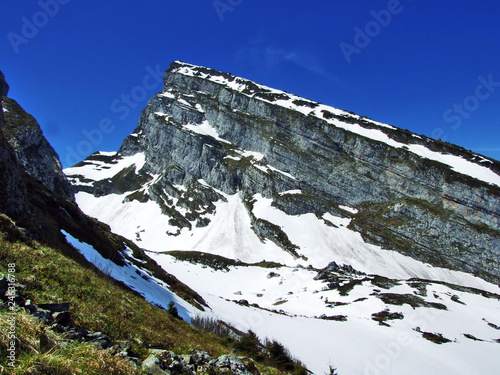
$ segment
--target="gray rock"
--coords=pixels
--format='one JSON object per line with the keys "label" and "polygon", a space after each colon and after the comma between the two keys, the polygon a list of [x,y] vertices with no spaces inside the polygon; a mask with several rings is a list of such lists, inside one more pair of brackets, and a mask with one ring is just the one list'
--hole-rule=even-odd
{"label": "gray rock", "polygon": [[0,72],[0,96],[6,96],[8,95],[9,87],[5,79],[5,77],[1,70]]}
{"label": "gray rock", "polygon": [[229,355],[223,355],[213,360],[209,363],[220,370],[229,370],[231,374],[246,375],[252,375],[252,373],[248,371],[245,365],[242,360],[235,356]]}
{"label": "gray rock", "polygon": [[[254,231],[262,240],[269,239],[296,257],[301,257],[300,248],[291,242],[280,228],[253,216],[251,198],[256,192],[274,200],[273,205],[291,215],[314,213],[319,217],[326,213],[353,218],[350,228],[360,232],[366,241],[391,249],[433,265],[475,274],[491,282],[500,283],[500,188],[454,172],[449,166],[420,157],[403,148],[396,148],[333,125],[323,119],[273,104],[273,94],[249,81],[206,68],[192,67],[198,74],[187,76],[176,71],[185,64],[175,62],[165,74],[163,92],[155,95],[143,110],[134,133],[125,139],[117,157],[145,152],[146,162],[141,171],[132,171],[124,181],[103,181],[94,183],[93,187],[75,187],[99,195],[131,191],[130,199],[152,199],[160,205],[164,214],[170,216],[170,225],[190,229],[195,221],[205,226],[216,201],[223,199],[215,189],[230,194],[238,193],[246,200]],[[500,162],[480,163],[480,158],[464,149],[424,137],[415,137],[408,131],[381,127],[368,120],[353,114],[339,115],[323,113],[323,117],[334,117],[346,124],[356,123],[365,128],[376,128],[398,142],[420,145],[435,151],[457,155],[500,173]],[[188,130],[185,124],[199,124],[203,122],[210,124],[224,141]],[[242,92],[202,77],[207,74],[223,77],[247,86]],[[149,189],[148,197],[134,197],[133,192],[153,175],[162,175]],[[262,160],[241,156],[240,150],[259,152],[264,156]],[[279,195],[283,191],[300,189],[303,194]],[[357,208],[356,214],[342,210],[340,206]],[[200,178],[206,181],[214,190],[199,183]],[[175,185],[184,185],[188,191],[179,191]],[[316,104],[307,102],[312,111]],[[177,206],[173,204],[172,197],[178,200]]]}
{"label": "gray rock", "polygon": [[2,127],[3,123],[3,109],[2,105],[4,96],[7,96],[9,90],[9,86],[5,80],[4,74],[0,71],[0,128]]}
{"label": "gray rock", "polygon": [[61,325],[66,326],[70,325],[72,322],[71,315],[69,311],[65,311],[63,312],[56,312],[52,314],[52,318],[54,322]]}
{"label": "gray rock", "polygon": [[51,313],[62,312],[68,312],[71,307],[71,303],[44,303],[42,304],[36,304],[35,306],[39,309],[44,309],[50,311]]}
{"label": "gray rock", "polygon": [[159,359],[155,354],[150,354],[142,363],[142,367],[147,374],[150,375],[165,375],[169,373],[165,371],[164,371],[162,367],[163,367],[162,363]]}
{"label": "gray rock", "polygon": [[0,200],[0,211],[11,217],[15,218],[21,215],[30,215],[31,211],[27,203],[27,190],[21,175],[21,167],[18,162],[15,151],[11,146],[3,133],[3,127],[0,130],[0,163],[3,167],[2,174],[2,178],[0,178],[0,195],[3,199]]}
{"label": "gray rock", "polygon": [[4,114],[4,123],[3,130],[7,140],[14,151],[18,162],[28,174],[41,182],[48,188],[66,199],[74,200],[73,188],[62,171],[62,165],[57,154],[44,136],[42,130],[37,122],[31,115],[27,114],[17,102],[9,98],[5,98],[4,105],[10,110]]}

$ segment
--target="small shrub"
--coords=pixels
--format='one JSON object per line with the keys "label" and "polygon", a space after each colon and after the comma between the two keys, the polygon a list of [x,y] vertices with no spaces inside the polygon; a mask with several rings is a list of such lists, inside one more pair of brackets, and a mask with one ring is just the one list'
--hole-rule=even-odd
{"label": "small shrub", "polygon": [[175,318],[179,319],[183,320],[182,319],[178,313],[178,310],[173,301],[169,302],[167,311],[169,315],[170,315]]}
{"label": "small shrub", "polygon": [[266,348],[272,361],[276,362],[279,366],[288,371],[294,370],[295,364],[289,351],[280,343],[274,340],[267,342]]}
{"label": "small shrub", "polygon": [[191,319],[191,323],[192,325],[208,331],[217,335],[224,338],[230,336],[232,331],[223,323],[217,319],[206,317],[201,316],[197,316]]}
{"label": "small shrub", "polygon": [[261,344],[257,336],[253,331],[249,330],[248,333],[243,334],[234,345],[235,350],[246,353],[251,356],[255,356],[261,352]]}
{"label": "small shrub", "polygon": [[380,325],[384,325],[388,326],[389,325],[384,322],[388,320],[404,319],[404,315],[401,313],[397,312],[391,313],[389,309],[387,309],[374,314],[373,312],[372,316],[372,320],[379,322]]}
{"label": "small shrub", "polygon": [[441,334],[440,333],[422,332],[422,336],[426,339],[436,344],[441,344],[451,342],[451,340],[445,337]]}

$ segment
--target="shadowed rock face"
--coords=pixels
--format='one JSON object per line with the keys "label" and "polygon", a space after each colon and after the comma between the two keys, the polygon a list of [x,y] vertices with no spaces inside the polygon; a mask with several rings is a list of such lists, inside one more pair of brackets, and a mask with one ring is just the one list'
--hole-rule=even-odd
{"label": "shadowed rock face", "polygon": [[9,87],[5,80],[4,76],[0,71],[0,92],[2,100],[2,111],[0,111],[0,118],[3,122],[0,132],[0,197],[0,211],[6,214],[15,220],[29,226],[34,214],[30,201],[34,196],[28,187],[30,178],[40,182],[47,188],[64,199],[74,200],[73,189],[62,172],[61,164],[56,153],[45,138],[39,125],[33,117],[25,112],[14,100],[6,97]]}
{"label": "shadowed rock face", "polygon": [[[142,112],[137,129],[123,143],[118,155],[133,155],[139,152],[145,153],[146,162],[141,171],[124,171],[119,179],[97,182],[93,187],[83,186],[77,188],[99,195],[136,190],[149,180],[149,198],[163,203],[165,190],[175,196],[174,184],[188,186],[193,198],[189,216],[166,211],[170,216],[174,215],[180,228],[197,219],[200,225],[203,214],[197,207],[208,207],[219,197],[212,191],[199,186],[198,180],[202,179],[212,187],[230,194],[238,192],[250,202],[253,195],[259,193],[274,200],[275,206],[291,215],[329,212],[353,217],[351,228],[360,232],[365,240],[435,265],[472,273],[496,283],[500,281],[500,191],[498,187],[455,172],[449,166],[418,156],[404,147],[397,148],[366,137],[344,126],[335,126],[329,119],[334,118],[345,125],[353,124],[383,132],[390,138],[400,143],[421,145],[434,151],[456,155],[499,173],[499,162],[484,159],[466,150],[392,127],[383,127],[372,121],[350,113],[311,113],[319,104],[274,91],[246,80],[213,70],[176,62],[165,73],[163,91],[152,98]],[[278,229],[254,219],[253,229],[264,238],[279,237]],[[285,108],[281,101],[293,101],[305,111]],[[282,196],[278,193],[299,188],[303,194]],[[279,244],[290,252],[299,251],[285,240]],[[340,206],[354,207],[358,212],[354,214],[345,212]],[[113,164],[113,158],[105,160],[108,156],[93,156]],[[152,182],[152,175],[161,177]],[[202,129],[212,129],[216,134],[208,132]]]}
{"label": "shadowed rock face", "polygon": [[9,86],[5,80],[4,74],[0,71],[0,127],[2,127],[3,123],[3,113],[2,106],[3,96],[7,96],[9,90]]}
{"label": "shadowed rock face", "polygon": [[74,200],[73,190],[62,171],[62,167],[57,154],[44,136],[42,130],[37,122],[32,116],[25,112],[21,106],[14,100],[6,97],[3,105],[8,111],[4,113],[4,122],[3,131],[6,138],[13,150],[15,151],[19,164],[22,165],[26,173],[43,183],[47,187],[65,199]]}
{"label": "shadowed rock face", "polygon": [[2,72],[0,70],[0,174],[2,178],[0,180],[0,196],[4,198],[0,200],[0,211],[14,217],[23,213],[30,214],[26,200],[27,196],[24,184],[22,180],[19,165],[14,151],[4,135],[2,126],[4,117],[3,106],[3,97],[8,94],[9,87]]}

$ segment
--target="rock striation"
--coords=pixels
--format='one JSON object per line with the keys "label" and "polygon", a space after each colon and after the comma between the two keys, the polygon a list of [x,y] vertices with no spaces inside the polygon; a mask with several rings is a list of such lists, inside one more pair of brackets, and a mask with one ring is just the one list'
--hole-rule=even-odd
{"label": "rock striation", "polygon": [[[96,162],[111,165],[124,157],[144,153],[146,162],[137,170],[132,167],[109,179],[92,182],[81,176],[71,176],[76,189],[100,196],[116,193],[133,192],[128,199],[141,201],[154,200],[180,229],[207,225],[207,217],[214,209],[214,202],[222,198],[218,192],[242,195],[252,215],[252,196],[258,194],[273,199],[273,206],[291,215],[314,213],[319,217],[327,213],[353,218],[350,228],[360,232],[365,241],[397,251],[433,265],[470,273],[500,284],[500,184],[500,163],[456,146],[333,108],[221,72],[175,61],[165,73],[163,90],[152,98],[142,112],[137,128],[124,142],[116,156],[95,154],[80,165]],[[263,239],[269,239],[297,257],[301,253],[275,225],[252,216],[253,229]],[[299,194],[280,194],[295,189]],[[477,177],[478,171],[489,178]],[[174,196],[177,204],[169,204]]]}

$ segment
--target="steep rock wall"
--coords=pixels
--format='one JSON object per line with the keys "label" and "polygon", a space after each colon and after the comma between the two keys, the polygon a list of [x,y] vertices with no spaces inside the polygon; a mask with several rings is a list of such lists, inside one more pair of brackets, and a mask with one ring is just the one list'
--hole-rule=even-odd
{"label": "steep rock wall", "polygon": [[[366,240],[390,249],[394,249],[418,259],[436,265],[469,272],[498,283],[500,278],[500,188],[455,171],[447,165],[419,156],[405,147],[394,147],[390,143],[377,141],[360,133],[355,126],[382,131],[393,139],[448,154],[453,153],[480,168],[487,164],[493,172],[499,170],[498,162],[487,160],[462,149],[392,127],[386,127],[352,114],[327,112],[315,102],[294,99],[298,106],[309,111],[286,108],[280,103],[293,97],[228,74],[175,62],[165,74],[163,91],[154,96],[143,111],[137,129],[123,143],[120,154],[127,155],[144,152],[147,160],[141,176],[154,175],[164,176],[156,183],[158,193],[154,199],[161,201],[161,192],[176,184],[196,183],[200,178],[212,186],[227,193],[242,192],[249,200],[255,192],[273,198],[276,206],[290,214],[329,212],[353,216],[351,227],[361,232]],[[284,199],[278,193],[298,188],[304,193]],[[359,211],[355,214],[345,212],[340,206],[353,207]],[[333,125],[329,118],[339,119],[343,126]]]}

